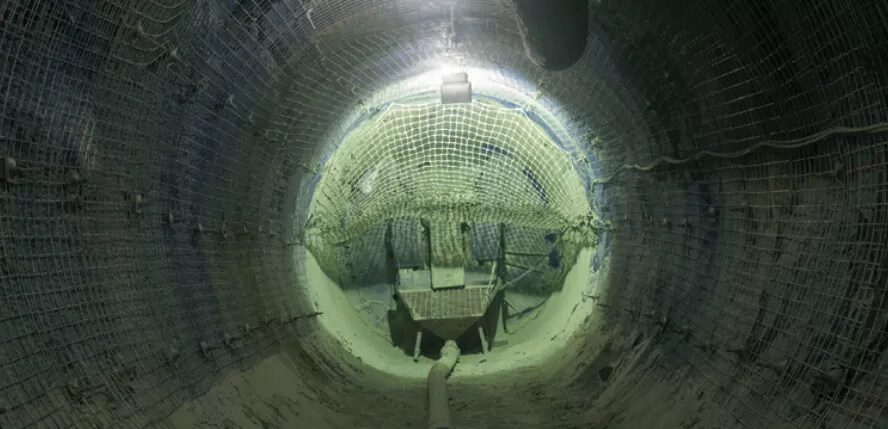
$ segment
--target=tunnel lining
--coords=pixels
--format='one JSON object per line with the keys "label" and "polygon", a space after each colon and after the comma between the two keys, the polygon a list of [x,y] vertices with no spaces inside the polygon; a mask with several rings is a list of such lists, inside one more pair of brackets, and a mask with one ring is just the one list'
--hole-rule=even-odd
{"label": "tunnel lining", "polygon": [[[560,229],[589,214],[589,206],[583,207],[584,191],[572,161],[523,111],[482,103],[446,105],[434,102],[426,104],[391,105],[371,119],[369,124],[350,135],[325,165],[312,202],[310,233],[335,242],[352,239],[378,220],[412,217],[465,222],[471,221],[506,222]],[[511,214],[504,212],[506,207],[515,209]]]}
{"label": "tunnel lining", "polygon": [[[416,59],[441,54],[449,36],[441,32],[445,8],[419,2],[318,2],[311,18],[299,2],[107,2],[93,9],[76,3],[13,0],[2,3],[2,153],[23,167],[17,183],[0,183],[0,281],[5,308],[0,377],[0,426],[119,424],[141,427],[156,421],[225,377],[299,341],[317,322],[297,318],[315,311],[292,280],[290,253],[298,246],[285,216],[296,172],[323,158],[314,141],[351,91],[339,81],[312,76],[294,93],[335,95],[309,107],[297,94],[284,100],[290,69],[313,68],[317,75],[343,75],[359,92]],[[719,403],[723,426],[876,426],[884,421],[886,382],[885,262],[886,142],[882,135],[845,137],[790,153],[761,152],[739,161],[704,160],[686,167],[629,174],[594,196],[612,224],[608,289],[588,301],[607,310],[606,324],[637,329],[671,357],[639,372],[656,379],[670,373],[698,390],[683,393]],[[838,125],[857,126],[886,121],[886,10],[882,3],[776,1],[754,7],[738,3],[647,2],[594,2],[586,55],[575,67],[555,75],[536,71],[523,59],[507,2],[474,1],[458,15],[454,50],[488,66],[517,70],[544,84],[541,99],[560,99],[567,127],[605,172],[625,163],[643,163],[665,154],[680,158],[708,149],[727,151],[759,140],[800,138]],[[414,35],[362,75],[343,67],[356,57],[334,55],[336,41],[313,46],[316,33],[379,34],[351,41],[347,52],[368,54],[391,43],[400,28]],[[562,403],[593,411],[568,415],[587,424],[627,411],[592,402]],[[281,101],[301,116],[269,125],[269,114]],[[77,143],[93,141],[93,163],[79,163]],[[287,142],[266,137],[264,127],[294,130]],[[611,380],[627,383],[635,377],[617,364]],[[698,404],[683,402],[671,410],[692,413]],[[77,387],[104,386],[108,398]],[[483,34],[497,43],[477,42]]]}
{"label": "tunnel lining", "polygon": [[470,223],[474,222],[503,223],[561,231],[572,227],[590,215],[588,203],[584,203],[584,187],[570,157],[552,142],[547,134],[520,110],[479,102],[463,105],[443,105],[433,102],[407,105],[389,105],[349,135],[323,168],[312,195],[305,232],[305,243],[334,278],[346,278],[342,249],[352,244],[369,229],[394,219],[421,219],[425,221]]}
{"label": "tunnel lining", "polygon": [[[343,296],[330,297],[326,291],[309,292],[317,298],[314,305],[335,307],[343,311],[355,311],[379,332],[373,338],[394,341],[402,324],[393,319],[397,305],[390,299],[395,289],[385,270],[390,264],[390,223],[413,219],[429,222],[457,222],[470,229],[478,223],[510,225],[507,247],[511,253],[533,248],[533,241],[552,235],[553,252],[540,261],[534,256],[508,256],[502,270],[509,285],[528,277],[521,283],[543,282],[531,289],[552,290],[529,306],[511,330],[535,331],[571,304],[560,301],[580,298],[590,280],[569,275],[583,246],[594,246],[595,237],[592,231],[581,227],[592,218],[581,171],[588,168],[570,155],[571,142],[552,114],[501,77],[492,78],[489,73],[471,68],[476,100],[470,104],[442,105],[429,90],[447,71],[432,63],[430,71],[391,86],[372,98],[380,107],[364,102],[359,120],[339,129],[349,130],[341,143],[301,194],[313,196],[305,218],[305,243],[311,254],[307,267],[317,263],[326,273],[313,282],[308,272],[307,290],[332,287],[343,289],[354,308],[344,304]],[[407,363],[404,356],[390,354],[388,363],[356,351],[363,361],[397,374],[405,373],[391,362]],[[503,354],[495,368],[508,368],[513,359]],[[562,293],[566,276],[571,279],[570,293]],[[571,336],[576,326],[562,329],[561,336]],[[337,326],[330,330],[341,338],[344,331]],[[558,305],[548,302],[551,293],[556,293]],[[498,313],[500,297],[491,312]],[[527,277],[530,270],[541,274]],[[579,262],[581,271],[588,263]],[[390,100],[391,93],[401,98]]]}

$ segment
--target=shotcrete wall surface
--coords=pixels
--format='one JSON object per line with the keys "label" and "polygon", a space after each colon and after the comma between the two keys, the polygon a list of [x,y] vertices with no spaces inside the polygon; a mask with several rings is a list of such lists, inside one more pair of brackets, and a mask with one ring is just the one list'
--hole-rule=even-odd
{"label": "shotcrete wall surface", "polygon": [[308,206],[321,173],[353,122],[384,94],[391,99],[413,95],[412,79],[448,67],[487,71],[499,83],[524,94],[574,143],[566,150],[585,182],[596,244],[581,253],[564,289],[577,293],[522,347],[507,366],[496,354],[466,357],[449,380],[455,427],[887,427],[888,418],[888,116],[888,6],[881,2],[775,0],[771,2],[590,0],[590,33],[584,57],[564,71],[546,71],[527,59],[511,1],[110,0],[106,1],[7,0],[0,3],[0,354],[0,427],[419,427],[426,419],[422,374],[428,362],[386,369],[384,352],[363,356],[353,348],[382,338],[360,337],[362,319],[313,297],[307,283],[322,279],[304,243]]}

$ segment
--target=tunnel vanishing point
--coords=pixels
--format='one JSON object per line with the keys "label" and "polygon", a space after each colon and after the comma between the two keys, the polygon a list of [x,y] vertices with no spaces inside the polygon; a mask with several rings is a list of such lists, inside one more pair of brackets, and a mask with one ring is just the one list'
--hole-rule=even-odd
{"label": "tunnel vanishing point", "polygon": [[881,1],[809,0],[549,0],[5,0],[0,3],[0,428],[888,428],[888,3]]}

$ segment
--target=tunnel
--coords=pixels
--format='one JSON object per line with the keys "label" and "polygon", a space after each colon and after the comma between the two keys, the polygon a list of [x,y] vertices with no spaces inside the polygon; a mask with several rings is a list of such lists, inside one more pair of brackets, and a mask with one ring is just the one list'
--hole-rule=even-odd
{"label": "tunnel", "polygon": [[[5,428],[416,428],[888,428],[888,5],[878,1],[597,0],[544,2],[496,0],[6,0],[0,3],[0,427]],[[431,423],[437,405],[449,415],[446,424]]]}

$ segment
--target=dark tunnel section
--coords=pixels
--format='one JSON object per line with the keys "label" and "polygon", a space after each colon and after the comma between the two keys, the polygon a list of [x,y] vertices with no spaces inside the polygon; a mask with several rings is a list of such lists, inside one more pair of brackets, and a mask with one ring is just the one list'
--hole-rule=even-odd
{"label": "dark tunnel section", "polygon": [[[389,427],[423,424],[423,384],[372,382],[374,370],[350,358],[318,328],[322,312],[305,293],[299,257],[305,253],[294,221],[300,183],[315,180],[326,149],[320,144],[345,116],[390,80],[408,77],[430,59],[456,54],[472,65],[511,72],[535,83],[600,173],[589,189],[597,211],[608,224],[591,269],[603,275],[600,291],[577,303],[597,309],[555,364],[476,380],[459,375],[459,366],[450,381],[455,424],[461,427],[687,427],[876,428],[888,426],[888,8],[883,1],[775,0],[767,2],[594,0],[584,10],[558,12],[576,18],[553,34],[548,14],[528,15],[537,3],[508,0],[457,1],[133,0],[88,1],[6,0],[0,6],[0,428],[221,426],[235,412],[244,426]],[[196,412],[193,420],[169,420],[181,412]],[[266,397],[259,386],[282,385]]]}
{"label": "dark tunnel section", "polygon": [[528,0],[513,0],[517,14],[517,22],[528,56],[535,64],[548,70],[556,71],[566,69],[575,63],[585,53],[589,19],[589,0],[562,0],[547,2]]}

